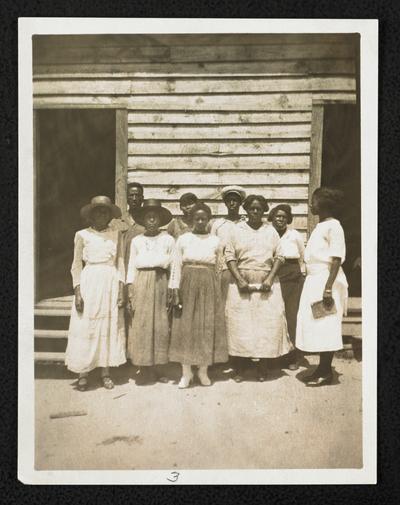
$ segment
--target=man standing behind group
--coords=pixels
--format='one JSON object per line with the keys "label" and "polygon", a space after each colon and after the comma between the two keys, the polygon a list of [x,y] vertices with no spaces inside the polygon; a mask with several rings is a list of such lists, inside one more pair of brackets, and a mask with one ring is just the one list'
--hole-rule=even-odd
{"label": "man standing behind group", "polygon": [[[231,185],[223,188],[221,192],[222,197],[227,210],[227,216],[215,220],[212,225],[211,234],[218,236],[221,240],[222,246],[224,249],[230,237],[236,223],[240,222],[243,218],[239,214],[240,208],[246,196],[245,190],[241,186]],[[235,279],[228,268],[224,258],[223,261],[219,267],[221,274],[221,287],[223,299],[223,303],[225,303],[227,291],[230,283],[235,283]]]}

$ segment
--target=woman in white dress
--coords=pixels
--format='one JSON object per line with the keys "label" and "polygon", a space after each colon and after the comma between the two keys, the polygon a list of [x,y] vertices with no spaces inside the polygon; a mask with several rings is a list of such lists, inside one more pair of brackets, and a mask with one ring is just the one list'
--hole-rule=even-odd
{"label": "woman in white dress", "polygon": [[160,366],[168,363],[169,331],[169,323],[167,310],[168,298],[168,281],[170,268],[175,242],[172,236],[165,231],[160,231],[160,227],[166,225],[173,218],[169,210],[161,206],[161,201],[154,199],[144,200],[143,206],[134,210],[133,215],[136,222],[145,227],[145,231],[131,240],[130,255],[126,280],[129,296],[128,309],[132,317],[128,330],[128,340],[127,351],[128,357],[139,369],[136,378],[136,385],[143,385],[157,380],[161,382],[168,382]]}
{"label": "woman in white dress", "polygon": [[[307,275],[302,292],[298,314],[296,336],[296,347],[302,351],[320,354],[320,362],[314,373],[305,378],[305,382],[310,386],[322,386],[332,381],[332,362],[335,351],[342,349],[342,320],[347,308],[347,300],[348,286],[346,278],[341,266],[345,259],[346,249],[343,229],[339,221],[335,218],[340,208],[343,198],[343,193],[338,190],[321,187],[313,192],[311,208],[312,213],[319,216],[319,222],[310,237],[305,250],[305,259]],[[314,318],[311,305],[322,300],[325,309],[331,309],[334,305],[337,312],[318,318]]]}
{"label": "woman in white dress", "polygon": [[65,362],[69,370],[79,374],[78,389],[84,391],[88,386],[88,375],[91,370],[100,367],[103,386],[108,389],[112,389],[114,385],[109,372],[109,367],[116,367],[126,362],[125,349],[126,345],[124,315],[122,308],[124,304],[124,283],[125,279],[123,251],[121,235],[119,231],[109,226],[111,219],[121,217],[121,211],[105,195],[92,198],[91,203],[81,208],[81,216],[92,225],[88,228],[78,231],[75,236],[74,257],[71,270],[75,295],[71,316]]}
{"label": "woman in white dress", "polygon": [[229,348],[229,353],[233,358],[235,372],[234,381],[242,382],[246,358],[259,358],[257,373],[259,381],[265,381],[267,374],[267,358],[275,358],[288,353],[292,348],[288,335],[283,298],[277,273],[284,260],[281,252],[279,235],[272,225],[263,223],[262,218],[269,206],[262,195],[249,195],[243,204],[248,216],[248,221],[238,223],[225,249],[225,257],[228,267],[237,282],[229,285],[227,295],[225,310],[225,317]]}

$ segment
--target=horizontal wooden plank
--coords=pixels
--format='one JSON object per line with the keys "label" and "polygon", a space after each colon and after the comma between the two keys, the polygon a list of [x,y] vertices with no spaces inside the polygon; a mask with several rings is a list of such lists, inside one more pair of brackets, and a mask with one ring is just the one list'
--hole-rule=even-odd
{"label": "horizontal wooden plank", "polygon": [[357,40],[357,34],[340,33],[336,34],[332,33],[293,33],[289,34],[271,33],[221,33],[217,34],[104,34],[54,35],[33,35],[33,48],[34,52],[49,46],[72,47],[101,47],[150,46],[215,45],[235,45],[290,44],[324,44],[351,43]]}
{"label": "horizontal wooden plank", "polygon": [[60,309],[52,308],[35,308],[34,313],[35,316],[39,316],[64,317],[69,317],[71,313],[71,309],[59,308]]}
{"label": "horizontal wooden plank", "polygon": [[141,141],[129,141],[128,146],[128,155],[142,155],[146,154],[153,155],[159,154],[170,155],[201,155],[205,154],[230,155],[237,155],[241,154],[248,155],[262,154],[297,153],[310,153],[310,140],[302,140],[300,141],[273,141],[267,142],[263,141],[247,142],[195,142],[181,142],[149,141],[145,142]]}
{"label": "horizontal wooden plank", "polygon": [[342,334],[345,336],[362,337],[362,324],[360,323],[348,323],[344,320],[342,323]]}
{"label": "horizontal wooden plank", "polygon": [[224,157],[216,156],[175,157],[161,156],[128,156],[128,170],[153,170],[157,171],[166,170],[240,170],[244,171],[251,170],[308,170],[310,165],[310,155],[275,155],[236,157],[232,156]]}
{"label": "horizontal wooden plank", "polygon": [[[145,194],[146,198],[156,198],[162,200],[179,200],[183,193],[191,192],[195,193],[201,200],[210,200],[221,199],[221,191],[222,187],[214,186],[182,186],[170,185],[164,186],[158,185],[156,186],[145,186]],[[305,200],[308,196],[308,186],[264,186],[259,185],[255,186],[242,185],[248,194],[262,194],[268,200]],[[128,182],[136,180],[132,176],[132,172],[128,172]]]}
{"label": "horizontal wooden plank", "polygon": [[186,45],[169,46],[165,45],[153,46],[100,46],[96,47],[90,46],[76,47],[64,45],[60,46],[48,44],[39,48],[34,54],[35,61],[43,64],[66,63],[92,63],[125,62],[130,63],[146,61],[151,62],[174,62],[255,61],[339,58],[355,58],[355,50],[353,44],[345,43],[332,44],[328,43],[319,43],[317,44],[270,44],[248,45],[210,45],[192,46]]}
{"label": "horizontal wooden plank", "polygon": [[168,94],[172,93],[191,94],[257,92],[281,92],[308,91],[312,92],[325,91],[355,91],[355,77],[318,77],[300,78],[296,77],[290,78],[244,78],[233,77],[224,79],[218,78],[175,78],[153,79],[99,79],[41,80],[35,80],[33,84],[33,95],[49,95],[53,94],[68,95],[76,94],[81,95],[122,95],[145,94]]}
{"label": "horizontal wooden plank", "polygon": [[[204,200],[211,209],[214,216],[224,216],[228,213],[225,205],[222,200],[210,200],[212,201]],[[308,204],[305,202],[296,202],[290,202],[292,210],[293,215],[295,216],[307,218],[308,208]],[[169,209],[174,216],[181,215],[179,201],[175,200],[164,200],[163,205]],[[277,205],[281,203],[287,203],[287,201],[278,200],[271,202],[271,199],[269,199],[269,204],[271,209]],[[245,215],[243,208],[241,214]],[[251,193],[254,193],[253,189],[251,189]],[[145,196],[148,197],[146,192]]]}
{"label": "horizontal wooden plank", "polygon": [[275,76],[296,75],[300,76],[309,75],[355,75],[355,59],[347,59],[284,60],[263,62],[253,62],[245,61],[239,62],[173,63],[148,63],[144,62],[134,63],[121,63],[115,62],[82,64],[78,62],[70,64],[40,64],[40,60],[36,58],[33,63],[33,74],[36,79],[61,78],[85,78],[89,77],[98,79],[112,76],[122,78],[175,76],[198,77],[202,75],[219,77],[223,75],[246,76]]}
{"label": "horizontal wooden plank", "polygon": [[311,112],[271,112],[273,113],[257,112],[248,113],[244,112],[219,112],[211,113],[193,112],[189,113],[181,112],[142,112],[128,111],[128,122],[130,125],[139,124],[193,124],[197,126],[203,124],[211,125],[212,124],[254,124],[285,123],[300,122],[304,123],[311,122]]}
{"label": "horizontal wooden plank", "polygon": [[34,332],[34,336],[35,338],[46,339],[67,339],[68,337],[68,330],[51,330],[35,329]]}
{"label": "horizontal wooden plank", "polygon": [[205,185],[210,186],[222,186],[234,184],[247,185],[300,185],[309,183],[309,173],[305,171],[260,171],[254,172],[248,171],[243,173],[242,171],[223,171],[219,172],[213,171],[172,171],[158,172],[155,177],[154,171],[142,171],[136,170],[134,174],[135,181],[145,185],[154,184],[155,181],[160,185],[183,185],[187,184],[199,186]]}
{"label": "horizontal wooden plank", "polygon": [[64,363],[65,359],[65,353],[63,352],[35,352],[34,355],[34,361],[37,363],[48,363],[46,362],[53,363],[55,362],[60,363]]}
{"label": "horizontal wooden plank", "polygon": [[257,126],[252,125],[250,126],[222,126],[204,127],[191,125],[191,126],[141,126],[130,126],[128,129],[128,139],[146,140],[151,139],[157,140],[194,139],[244,139],[249,138],[253,139],[258,138],[266,139],[271,138],[310,138],[311,134],[311,123],[295,123],[293,124],[272,124]]}
{"label": "horizontal wooden plank", "polygon": [[191,110],[206,111],[283,111],[287,110],[306,111],[311,110],[312,99],[355,99],[355,93],[329,93],[325,93],[253,94],[221,95],[159,95],[137,96],[98,96],[72,95],[68,96],[56,95],[34,97],[34,105],[48,107],[52,105],[75,107],[90,104],[100,107],[109,105],[139,110],[178,110],[187,111]]}

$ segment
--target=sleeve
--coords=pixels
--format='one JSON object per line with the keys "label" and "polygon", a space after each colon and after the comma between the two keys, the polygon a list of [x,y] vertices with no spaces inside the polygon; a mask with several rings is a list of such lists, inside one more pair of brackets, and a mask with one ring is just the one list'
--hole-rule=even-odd
{"label": "sleeve", "polygon": [[73,262],[71,268],[71,272],[73,284],[73,289],[80,284],[80,279],[83,266],[83,255],[84,241],[81,235],[77,232],[74,239],[74,253]]}
{"label": "sleeve", "polygon": [[229,238],[225,246],[225,250],[224,253],[225,257],[225,261],[228,263],[230,261],[237,261],[236,251],[235,246],[235,233],[231,233],[233,234],[230,234]]}
{"label": "sleeve", "polygon": [[167,227],[167,233],[173,237],[175,240],[175,219],[173,218],[170,222]]}
{"label": "sleeve", "polygon": [[174,238],[169,235],[167,235],[168,240],[169,238],[167,245],[167,253],[169,257],[168,264],[168,269],[170,269],[171,271],[174,254],[175,246],[176,244]]}
{"label": "sleeve", "polygon": [[330,257],[337,257],[341,258],[342,262],[344,261],[345,257],[345,240],[343,228],[340,224],[335,222],[334,225],[329,228],[328,232],[329,254]]}
{"label": "sleeve", "polygon": [[134,239],[132,239],[130,246],[130,251],[128,265],[126,275],[126,284],[131,284],[134,282],[136,275],[137,270],[136,265],[136,258],[137,254],[136,245],[134,241]]}
{"label": "sleeve", "polygon": [[277,259],[283,263],[285,262],[285,260],[283,248],[281,240],[279,235],[274,228],[272,237],[273,243],[273,260]]}
{"label": "sleeve", "polygon": [[117,253],[117,267],[119,279],[121,282],[125,283],[125,271],[124,250],[124,238],[122,232],[118,231]]}
{"label": "sleeve", "polygon": [[224,252],[224,248],[222,244],[221,240],[220,240],[217,247],[216,254],[216,272],[219,273],[223,270],[224,266],[224,257],[225,259]]}
{"label": "sleeve", "polygon": [[178,289],[180,285],[182,266],[183,262],[182,255],[182,247],[180,237],[175,244],[172,255],[171,272],[169,283],[169,288]]}

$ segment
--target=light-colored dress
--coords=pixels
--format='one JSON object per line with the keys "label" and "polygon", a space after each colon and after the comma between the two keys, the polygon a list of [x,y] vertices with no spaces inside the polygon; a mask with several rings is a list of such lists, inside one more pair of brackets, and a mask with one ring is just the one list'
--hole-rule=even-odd
{"label": "light-colored dress", "polygon": [[127,272],[126,283],[133,285],[133,307],[134,311],[133,318],[129,321],[127,354],[134,364],[140,366],[148,366],[168,363],[169,331],[169,325],[167,309],[168,279],[170,266],[175,243],[174,239],[164,231],[155,236],[138,235],[131,242],[129,263]]}
{"label": "light-colored dress", "polygon": [[288,228],[280,239],[281,254],[285,257],[285,263],[279,268],[278,275],[281,285],[282,294],[285,304],[285,310],[289,335],[291,342],[295,345],[297,315],[304,279],[302,272],[302,268],[304,263],[304,243],[301,234],[295,229]]}
{"label": "light-colored dress", "polygon": [[181,311],[175,309],[172,323],[171,342],[169,354],[170,360],[189,365],[206,366],[216,362],[226,362],[228,357],[223,308],[221,297],[220,282],[215,269],[221,253],[220,238],[209,234],[200,235],[189,232],[179,237],[175,249],[169,286],[173,289],[179,288],[182,307]]}
{"label": "light-colored dress", "polygon": [[322,299],[325,287],[333,257],[338,257],[344,262],[346,253],[344,232],[340,222],[335,219],[330,219],[317,224],[307,243],[304,256],[307,274],[301,297],[297,320],[296,347],[307,352],[313,352],[334,351],[342,349],[343,345],[342,338],[342,319],[347,309],[348,284],[341,266],[332,287],[332,296],[335,302],[337,313],[318,319],[314,319],[311,308],[311,304]]}
{"label": "light-colored dress", "polygon": [[[288,353],[292,348],[288,335],[284,306],[279,279],[276,276],[270,293],[263,292],[241,293],[236,283],[229,285],[225,309],[226,325],[230,355],[237,356],[259,358],[274,358]],[[263,224],[258,230],[253,230],[245,221],[237,224],[231,239],[225,249],[225,258],[227,262],[236,261],[240,273],[247,283],[260,284],[265,280],[271,270],[275,258],[279,257],[283,260],[280,249],[280,237],[272,225]]]}
{"label": "light-colored dress", "polygon": [[119,231],[109,227],[102,231],[89,228],[78,231],[75,236],[74,257],[71,270],[74,288],[79,285],[84,304],[83,313],[78,313],[73,302],[70,322],[65,362],[69,370],[78,373],[88,372],[97,367],[118,366],[126,362],[125,349],[126,341],[123,309],[119,309],[117,304],[120,281],[124,282],[125,276],[121,236]]}

